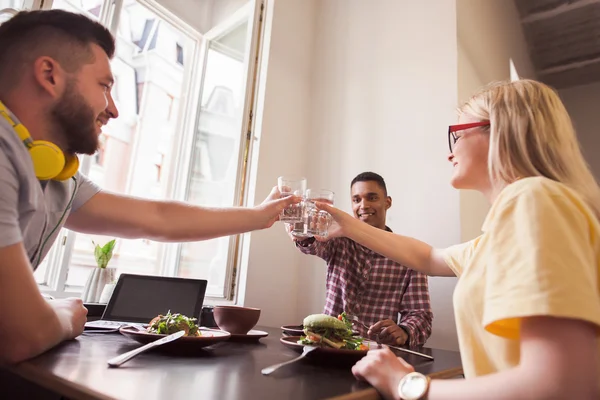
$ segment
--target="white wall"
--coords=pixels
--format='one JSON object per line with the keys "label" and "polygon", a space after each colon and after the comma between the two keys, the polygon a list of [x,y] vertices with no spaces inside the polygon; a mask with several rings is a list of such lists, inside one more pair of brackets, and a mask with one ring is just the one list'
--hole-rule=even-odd
{"label": "white wall", "polygon": [[[512,59],[519,76],[528,78],[535,77],[535,71],[528,53],[527,46],[516,7],[513,1],[501,0],[456,0],[457,10],[457,22],[458,40],[462,49],[471,60],[479,79],[486,83],[496,80],[510,79],[510,60]],[[459,85],[459,95],[465,94]]]}
{"label": "white wall", "polygon": [[598,157],[600,150],[600,82],[564,89],[558,92],[571,116],[585,157],[593,172],[596,180],[600,182],[600,157]]}

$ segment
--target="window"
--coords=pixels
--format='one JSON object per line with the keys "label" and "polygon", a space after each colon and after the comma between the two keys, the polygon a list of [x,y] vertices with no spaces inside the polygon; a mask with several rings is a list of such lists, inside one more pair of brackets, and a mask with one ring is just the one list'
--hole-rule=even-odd
{"label": "window", "polygon": [[68,11],[80,13],[84,14],[90,18],[94,19],[99,20],[104,7],[107,6],[103,0],[53,0],[52,3],[52,8],[57,9],[62,9]]}
{"label": "window", "polygon": [[178,64],[183,65],[184,61],[183,52],[183,48],[180,44],[176,44],[176,56]]}
{"label": "window", "polygon": [[0,24],[11,18],[14,14],[21,10],[31,8],[31,7],[27,5],[25,0],[0,0]]}
{"label": "window", "polygon": [[[54,0],[51,7],[82,13],[112,28],[116,38],[117,50],[111,65],[115,76],[114,98],[120,113],[119,118],[110,122],[104,129],[99,150],[94,156],[82,158],[82,172],[105,190],[153,199],[177,199],[208,206],[231,206],[240,202],[242,175],[246,173],[242,157],[247,141],[243,125],[249,104],[246,81],[250,75],[250,39],[255,33],[258,8],[254,1],[227,0],[240,7],[231,15],[210,22],[210,30],[203,35],[189,28],[152,0]],[[183,244],[166,244],[145,240],[118,239],[110,266],[117,269],[117,275],[124,272],[201,278],[210,280],[207,295],[220,299],[231,299],[237,238],[223,238],[204,242]],[[80,234],[64,229],[49,254],[34,274],[43,291],[58,297],[80,293],[95,262],[93,254],[93,243],[105,243],[113,237]],[[208,11],[213,5],[211,0],[201,0]]]}
{"label": "window", "polygon": [[[235,188],[240,156],[240,130],[243,117],[244,79],[244,60],[243,55],[245,51],[247,24],[242,24],[237,28],[223,35],[212,42],[208,50],[203,89],[201,96],[187,191],[186,200],[193,203],[208,204],[215,206],[233,206],[235,201]],[[227,272],[228,257],[235,242],[233,237],[224,237],[207,241],[194,243],[186,243],[181,246],[178,275],[182,277],[209,277],[207,294],[215,297],[226,296],[229,289]]]}

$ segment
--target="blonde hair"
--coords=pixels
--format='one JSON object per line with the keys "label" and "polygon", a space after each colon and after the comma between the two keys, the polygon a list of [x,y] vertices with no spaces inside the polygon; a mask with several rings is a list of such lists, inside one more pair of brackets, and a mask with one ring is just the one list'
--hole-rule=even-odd
{"label": "blonde hair", "polygon": [[490,122],[490,144],[488,158],[488,164],[491,181],[506,184],[525,177],[542,176],[562,183],[579,193],[600,220],[600,189],[589,168],[581,152],[574,128],[569,115],[557,93],[545,84],[531,80],[518,80],[519,81],[493,83],[485,87],[459,108],[459,112]]}

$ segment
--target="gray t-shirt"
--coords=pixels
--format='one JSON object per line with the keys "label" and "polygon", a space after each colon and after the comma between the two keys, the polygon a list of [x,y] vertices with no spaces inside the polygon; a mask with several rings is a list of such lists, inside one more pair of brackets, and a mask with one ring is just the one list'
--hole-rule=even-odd
{"label": "gray t-shirt", "polygon": [[4,118],[0,117],[0,248],[22,242],[35,270],[52,246],[60,230],[71,212],[75,211],[101,190],[100,188],[78,172],[73,179],[62,181],[39,181],[35,175],[31,158],[26,147],[14,131],[12,127]]}

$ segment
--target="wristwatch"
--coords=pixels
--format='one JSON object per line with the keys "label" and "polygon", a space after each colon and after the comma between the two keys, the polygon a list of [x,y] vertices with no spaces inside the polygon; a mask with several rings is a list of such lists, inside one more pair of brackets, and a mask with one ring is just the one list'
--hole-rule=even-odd
{"label": "wristwatch", "polygon": [[411,372],[403,377],[398,384],[398,394],[401,400],[425,400],[429,390],[430,382],[430,378],[418,372]]}

